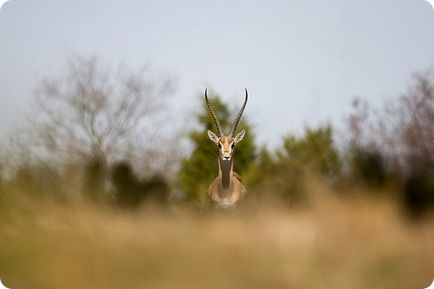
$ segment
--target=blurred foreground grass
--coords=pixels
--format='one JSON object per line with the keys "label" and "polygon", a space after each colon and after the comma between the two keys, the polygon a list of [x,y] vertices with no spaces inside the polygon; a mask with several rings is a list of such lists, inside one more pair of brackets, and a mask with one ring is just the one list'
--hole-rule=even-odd
{"label": "blurred foreground grass", "polygon": [[108,208],[94,207],[80,203],[66,205],[44,204],[35,204],[13,208],[1,206],[0,219],[0,277],[7,287],[14,289],[29,288],[35,289],[120,288],[136,289],[143,288],[254,288],[389,288],[418,289],[425,288],[434,277],[434,222],[412,223],[399,216],[398,211],[387,203],[363,201],[343,202],[332,199],[316,201],[309,209],[288,210],[269,205],[226,213],[212,212],[202,213],[173,209],[169,212],[149,209],[134,213],[127,213]]}

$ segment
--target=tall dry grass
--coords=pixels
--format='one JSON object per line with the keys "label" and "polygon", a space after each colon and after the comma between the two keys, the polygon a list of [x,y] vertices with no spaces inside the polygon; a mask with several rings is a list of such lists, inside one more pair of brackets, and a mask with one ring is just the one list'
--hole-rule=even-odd
{"label": "tall dry grass", "polygon": [[134,213],[129,213],[109,208],[95,207],[80,202],[63,205],[44,203],[35,204],[21,203],[20,207],[0,206],[0,277],[7,286],[13,289],[29,288],[34,289],[122,288],[135,289],[149,288],[180,289],[204,288],[208,289],[233,288],[260,289],[301,288],[345,288],[364,289],[369,288],[418,289],[425,288],[434,277],[434,222],[429,220],[422,223],[413,223],[400,216],[399,210],[385,201],[354,200],[340,201],[330,197],[323,197],[314,201],[309,208],[289,210],[270,204],[260,204],[252,208],[229,212],[211,212],[199,213],[177,208],[162,210],[147,208]]}

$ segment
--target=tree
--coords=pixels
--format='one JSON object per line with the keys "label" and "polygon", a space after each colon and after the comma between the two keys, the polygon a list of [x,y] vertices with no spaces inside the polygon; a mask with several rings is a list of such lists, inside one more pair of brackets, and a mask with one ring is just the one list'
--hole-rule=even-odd
{"label": "tree", "polygon": [[122,207],[128,208],[132,208],[136,207],[143,201],[146,196],[145,192],[142,187],[138,178],[133,171],[129,163],[125,162],[120,162],[122,163],[115,164],[112,170],[112,174],[111,178],[114,189],[115,201]]}
{"label": "tree", "polygon": [[370,108],[367,103],[357,99],[353,101],[354,112],[348,117],[349,151],[365,149],[371,152],[378,151],[382,153],[387,160],[389,171],[393,170],[403,177],[407,177],[419,171],[425,171],[434,167],[434,158],[433,154],[434,148],[434,109],[434,70],[421,74],[415,74],[414,82],[408,91],[397,100],[387,102],[383,110],[377,111]]}
{"label": "tree", "polygon": [[107,199],[107,195],[105,186],[106,184],[107,168],[104,160],[96,157],[90,159],[84,164],[83,187],[82,191],[87,198],[92,201],[97,202],[103,201]]}
{"label": "tree", "polygon": [[111,179],[114,189],[114,200],[121,208],[133,209],[138,208],[142,203],[146,202],[158,205],[163,205],[167,204],[170,189],[169,186],[164,178],[158,175],[154,175],[141,180],[137,176],[131,167],[128,162],[122,161],[122,162],[115,164],[112,169]]}
{"label": "tree", "polygon": [[415,75],[415,82],[406,94],[401,97],[397,105],[391,108],[390,113],[397,119],[392,125],[389,138],[394,150],[393,151],[395,161],[400,167],[403,174],[408,176],[412,174],[434,169],[434,77],[434,70],[425,73]]}
{"label": "tree", "polygon": [[423,215],[424,213],[429,211],[434,212],[434,118],[434,69],[422,74],[416,74],[414,83],[410,88],[407,93],[402,96],[396,106],[390,108],[390,113],[395,120],[391,125],[389,131],[388,138],[390,145],[388,158],[393,172],[399,174],[404,183],[404,198],[408,211],[415,216]]}
{"label": "tree", "polygon": [[292,166],[301,167],[305,167],[322,175],[330,177],[334,177],[339,174],[340,166],[339,156],[333,140],[332,129],[330,125],[329,125],[315,129],[306,128],[304,137],[300,138],[290,135],[285,137],[283,141],[283,148],[277,151],[278,162],[289,162]]}
{"label": "tree", "polygon": [[29,121],[30,128],[20,142],[25,147],[32,153],[33,157],[48,163],[62,164],[74,161],[86,161],[92,159],[97,159],[107,163],[112,162],[117,159],[123,159],[133,154],[154,149],[155,139],[162,126],[161,119],[167,96],[173,92],[173,79],[165,77],[159,78],[152,77],[148,68],[135,69],[120,65],[115,68],[104,64],[95,57],[74,57],[68,61],[67,70],[58,77],[44,79],[36,91],[36,110]]}
{"label": "tree", "polygon": [[333,141],[332,130],[330,126],[326,126],[315,129],[306,128],[303,136],[299,137],[292,135],[288,135],[283,138],[282,146],[278,148],[272,153],[268,152],[265,148],[261,149],[257,162],[249,169],[248,178],[248,183],[251,187],[253,192],[261,198],[276,198],[282,200],[284,204],[292,206],[304,203],[307,199],[307,193],[306,182],[310,181],[312,177],[320,177],[332,184],[338,176],[339,178],[341,164],[338,152]]}
{"label": "tree", "polygon": [[[144,175],[151,176],[155,171],[165,169],[165,165],[172,162],[161,148],[161,142],[165,139],[164,128],[167,97],[173,92],[174,80],[169,77],[154,76],[148,67],[132,68],[121,64],[114,66],[102,62],[95,57],[84,57],[76,56],[69,60],[65,70],[56,77],[48,77],[42,80],[36,90],[34,109],[25,126],[15,130],[10,144],[7,149],[9,168],[14,167],[23,182],[32,184],[32,180],[37,176],[28,175],[39,171],[27,168],[44,168],[64,177],[63,183],[67,183],[72,179],[74,184],[81,184],[71,189],[71,196],[80,191],[90,199],[99,201],[108,197],[109,167],[116,161],[126,159]],[[172,146],[166,145],[168,151]]]}
{"label": "tree", "polygon": [[354,111],[348,119],[349,133],[349,145],[348,152],[351,164],[351,174],[357,178],[360,177],[365,183],[379,185],[390,182],[401,188],[405,203],[410,212],[416,215],[434,208],[434,153],[434,69],[421,74],[416,74],[412,84],[406,93],[399,98],[388,102],[382,110],[376,111],[369,108],[368,104],[356,99],[353,103]]}
{"label": "tree", "polygon": [[[209,129],[215,131],[215,126],[204,99],[200,111],[197,115],[197,119],[200,126],[199,129],[190,132],[189,137],[193,147],[191,155],[183,159],[178,174],[178,181],[180,188],[185,194],[187,199],[191,201],[205,201],[207,189],[213,178],[217,177],[218,171],[217,161],[218,153],[217,148],[215,144],[211,142],[206,132]],[[234,170],[242,174],[255,159],[255,151],[254,136],[251,128],[245,120],[244,115],[237,130],[246,129],[246,137],[236,146],[234,154]],[[228,131],[236,114],[239,111],[230,111],[227,106],[217,97],[209,99],[224,131]]]}

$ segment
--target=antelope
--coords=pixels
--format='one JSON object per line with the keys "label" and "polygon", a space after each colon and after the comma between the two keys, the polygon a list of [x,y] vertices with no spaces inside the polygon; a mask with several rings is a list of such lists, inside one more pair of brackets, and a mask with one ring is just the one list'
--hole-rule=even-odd
{"label": "antelope", "polygon": [[225,209],[235,208],[240,200],[244,197],[246,190],[241,182],[241,178],[237,173],[233,171],[233,154],[236,143],[237,144],[245,137],[245,130],[243,130],[237,134],[235,134],[238,125],[243,112],[246,106],[248,98],[248,93],[246,88],[245,91],[245,100],[232,125],[229,134],[225,135],[222,130],[220,123],[210,103],[209,102],[206,88],[205,93],[205,99],[209,110],[217,130],[218,135],[210,130],[207,131],[209,138],[217,145],[219,150],[218,163],[218,176],[213,180],[208,189],[207,193],[214,206],[218,208]]}

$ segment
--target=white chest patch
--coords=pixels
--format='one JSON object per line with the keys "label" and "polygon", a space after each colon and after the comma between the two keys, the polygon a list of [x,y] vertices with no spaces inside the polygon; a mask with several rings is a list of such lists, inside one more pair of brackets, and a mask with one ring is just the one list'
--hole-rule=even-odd
{"label": "white chest patch", "polygon": [[222,199],[220,199],[218,203],[218,207],[225,209],[227,209],[234,208],[235,206],[235,202],[230,199],[226,198]]}

